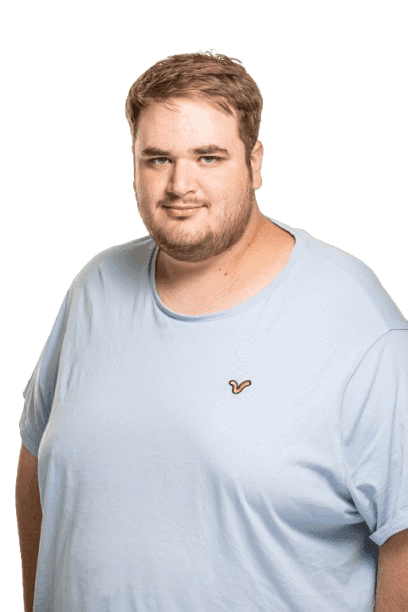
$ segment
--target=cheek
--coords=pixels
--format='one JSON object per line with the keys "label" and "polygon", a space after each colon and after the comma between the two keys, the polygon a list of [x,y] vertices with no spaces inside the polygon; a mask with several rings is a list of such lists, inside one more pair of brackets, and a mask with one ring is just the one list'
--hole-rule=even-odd
{"label": "cheek", "polygon": [[135,182],[137,189],[139,195],[144,199],[154,196],[154,193],[160,190],[160,186],[162,182],[157,176],[152,176],[151,173],[142,171],[137,173]]}
{"label": "cheek", "polygon": [[216,187],[215,191],[227,202],[230,202],[240,198],[243,192],[246,188],[246,181],[242,174],[232,176],[224,177],[218,181],[218,183],[214,186]]}

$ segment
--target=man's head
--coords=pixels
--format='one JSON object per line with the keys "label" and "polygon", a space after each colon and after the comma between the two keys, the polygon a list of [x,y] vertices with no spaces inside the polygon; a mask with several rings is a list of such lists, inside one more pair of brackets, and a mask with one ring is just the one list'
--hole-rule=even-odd
{"label": "man's head", "polygon": [[[207,54],[188,54],[170,57],[150,68],[131,87],[126,103],[126,115],[131,127],[135,177],[134,185],[139,211],[151,237],[170,256],[181,261],[198,262],[219,254],[235,244],[243,235],[256,206],[254,191],[261,186],[260,170],[263,150],[258,138],[262,105],[262,97],[256,84],[243,68],[225,56]],[[173,207],[185,207],[189,205],[199,208],[191,212],[174,211]],[[203,149],[212,145],[226,151]]]}
{"label": "man's head", "polygon": [[258,137],[263,105],[263,99],[256,83],[241,64],[240,60],[208,52],[175,55],[158,62],[141,75],[130,88],[125,109],[132,135],[133,145],[136,137],[139,117],[142,109],[148,107],[152,101],[163,102],[175,96],[188,94],[194,92],[216,105],[228,115],[236,113],[238,124],[238,134],[244,145],[246,163],[252,179],[250,157]]}

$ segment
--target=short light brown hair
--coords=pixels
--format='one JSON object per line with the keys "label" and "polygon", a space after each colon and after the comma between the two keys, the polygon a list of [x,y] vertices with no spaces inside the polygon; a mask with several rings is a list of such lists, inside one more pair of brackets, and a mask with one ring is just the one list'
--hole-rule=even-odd
{"label": "short light brown hair", "polygon": [[244,142],[246,163],[252,181],[251,153],[258,138],[263,104],[263,98],[256,83],[237,59],[207,51],[195,53],[174,55],[156,63],[141,75],[130,88],[125,107],[126,117],[129,123],[132,135],[133,151],[138,127],[138,121],[141,110],[154,100],[167,107],[171,107],[168,98],[193,94],[211,103],[215,103],[229,115],[234,115],[228,104],[235,109],[238,120],[238,136]]}

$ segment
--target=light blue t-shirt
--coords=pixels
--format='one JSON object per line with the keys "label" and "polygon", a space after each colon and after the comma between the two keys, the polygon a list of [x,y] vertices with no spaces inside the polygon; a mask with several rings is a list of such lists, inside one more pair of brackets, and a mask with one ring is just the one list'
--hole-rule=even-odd
{"label": "light blue t-shirt", "polygon": [[408,323],[370,268],[354,256],[312,237],[308,232],[268,218],[297,239],[286,267],[265,289],[233,308],[200,317],[176,314],[163,305],[155,287],[155,265],[158,249],[150,235],[103,251],[85,265],[72,282],[24,394],[25,402],[19,425],[23,445],[38,458],[38,473],[43,517],[35,589],[34,612],[370,612],[374,606],[378,547],[392,535],[408,527]]}

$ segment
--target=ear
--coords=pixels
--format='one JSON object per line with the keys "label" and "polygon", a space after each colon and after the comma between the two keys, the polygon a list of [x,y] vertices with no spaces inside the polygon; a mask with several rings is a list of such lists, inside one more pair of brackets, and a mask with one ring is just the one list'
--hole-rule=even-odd
{"label": "ear", "polygon": [[263,158],[263,146],[261,142],[257,140],[251,154],[251,163],[253,174],[253,188],[256,189],[260,188],[262,184],[261,169],[262,162]]}

